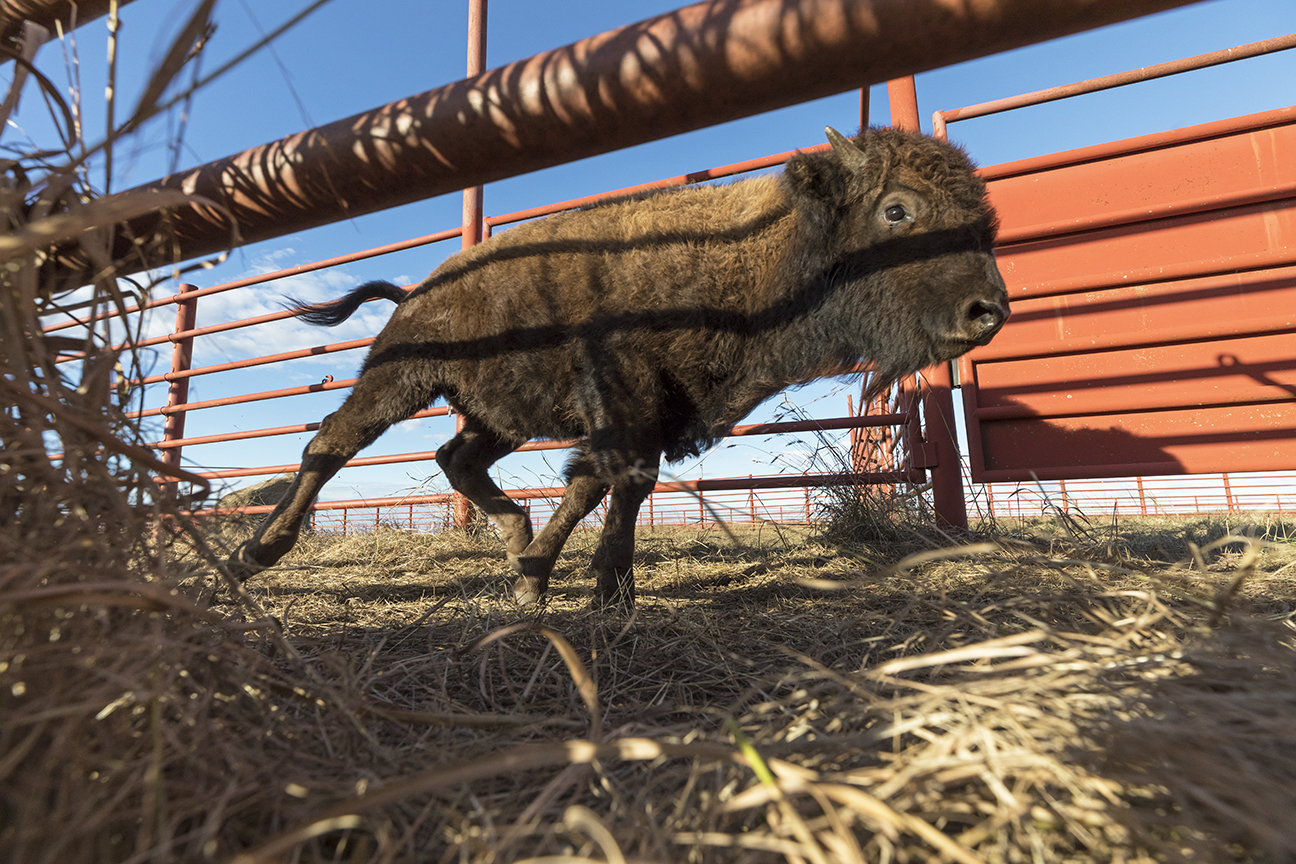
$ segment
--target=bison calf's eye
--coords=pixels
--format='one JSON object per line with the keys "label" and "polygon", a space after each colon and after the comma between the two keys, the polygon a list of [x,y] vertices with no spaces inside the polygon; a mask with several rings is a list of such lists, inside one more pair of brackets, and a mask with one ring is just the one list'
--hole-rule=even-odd
{"label": "bison calf's eye", "polygon": [[884,219],[890,224],[897,224],[905,221],[909,215],[906,209],[902,205],[895,204],[886,208],[884,212]]}

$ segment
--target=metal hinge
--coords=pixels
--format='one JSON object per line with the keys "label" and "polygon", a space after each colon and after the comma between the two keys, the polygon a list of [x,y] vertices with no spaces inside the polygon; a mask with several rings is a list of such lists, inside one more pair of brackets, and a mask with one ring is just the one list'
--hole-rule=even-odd
{"label": "metal hinge", "polygon": [[937,447],[934,443],[921,443],[913,453],[913,458],[912,467],[917,468],[929,468],[936,467],[939,463]]}

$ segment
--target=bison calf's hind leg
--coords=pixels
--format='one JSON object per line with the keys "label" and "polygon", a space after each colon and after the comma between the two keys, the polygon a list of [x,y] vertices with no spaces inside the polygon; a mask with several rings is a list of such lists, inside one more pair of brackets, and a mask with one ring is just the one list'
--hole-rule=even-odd
{"label": "bison calf's hind leg", "polygon": [[496,523],[504,537],[509,562],[515,571],[522,572],[519,558],[531,542],[533,534],[530,519],[522,508],[505,495],[489,477],[488,469],[496,461],[516,449],[517,445],[502,438],[482,426],[478,420],[463,414],[465,427],[450,441],[437,450],[436,458],[451,486],[466,497]]}
{"label": "bison calf's hind leg", "polygon": [[241,582],[261,569],[277,563],[295,544],[306,515],[325,483],[362,449],[372,443],[392,425],[403,420],[430,403],[437,394],[430,389],[419,385],[420,375],[402,373],[403,364],[390,363],[363,372],[350,395],[338,410],[324,419],[317,434],[306,446],[297,477],[285,496],[249,540],[240,546],[228,562],[231,571]]}

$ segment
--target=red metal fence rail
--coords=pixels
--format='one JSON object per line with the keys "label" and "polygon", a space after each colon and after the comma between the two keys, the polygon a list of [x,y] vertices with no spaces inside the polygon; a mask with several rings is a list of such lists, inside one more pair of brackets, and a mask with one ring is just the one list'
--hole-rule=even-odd
{"label": "red metal fence rail", "polygon": [[1060,512],[1096,523],[1109,518],[1176,516],[1233,515],[1291,520],[1296,517],[1296,472],[1270,472],[1260,475],[1235,475],[1228,473],[1200,477],[1164,476],[1114,479],[1106,478],[1041,481],[1027,483],[973,485],[969,509],[977,519],[1030,518],[1056,515]]}
{"label": "red metal fence rail", "polygon": [[[964,477],[968,492],[967,508],[974,527],[983,528],[988,521],[1068,516],[1089,527],[1103,527],[1116,520],[1167,517],[1236,517],[1240,519],[1296,520],[1296,472],[1275,472],[1262,475],[1218,475],[1189,478],[1165,477],[1044,481],[1012,484],[976,484]],[[790,486],[780,489],[725,490],[706,487],[704,492],[657,492],[646,501],[637,521],[641,527],[678,527],[701,528],[716,524],[812,524],[828,517],[845,502],[844,494],[830,487]],[[455,527],[455,506],[450,494],[321,503],[313,514],[313,529],[324,534],[358,534],[385,528],[432,533]],[[519,500],[536,521],[543,524],[557,505],[561,489],[518,490]],[[602,520],[602,504],[585,521],[592,526]],[[241,508],[252,514],[269,512],[269,506]],[[771,478],[792,484],[796,475]]]}

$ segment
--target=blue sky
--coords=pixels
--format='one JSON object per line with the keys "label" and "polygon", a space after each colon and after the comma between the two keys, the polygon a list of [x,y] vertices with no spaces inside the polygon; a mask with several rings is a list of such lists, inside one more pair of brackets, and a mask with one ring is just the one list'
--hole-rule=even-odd
{"label": "blue sky", "polygon": [[[464,77],[467,5],[459,0],[333,0],[275,43],[202,91],[194,100],[179,167],[196,165]],[[1296,4],[1289,0],[1211,0],[1170,12],[917,76],[920,113],[947,109],[1296,32]],[[951,126],[951,135],[985,165],[1296,104],[1296,51]],[[853,92],[492,184],[485,192],[487,214],[503,213],[815,144],[827,123],[852,133],[858,126],[858,92]],[[448,195],[235,250],[226,263],[189,279],[204,286],[455,227],[460,219],[459,195]],[[488,67],[497,66],[678,7],[669,0],[491,0],[488,22]],[[370,278],[415,282],[460,247],[455,241],[201,300],[198,325],[275,310],[283,293],[314,300],[331,298]],[[344,326],[328,332],[290,323],[198,342],[195,366],[371,335],[383,324],[391,307],[373,303]],[[131,101],[191,5],[170,0],[138,0],[122,9],[119,90]],[[363,356],[354,351],[311,360],[195,379],[190,399],[198,400],[251,390],[266,390],[354,375]],[[341,403],[343,391],[190,413],[189,436],[317,421]],[[211,70],[307,5],[306,0],[220,0],[217,30],[202,64]],[[733,442],[694,464],[675,466],[681,476],[770,473],[802,462],[808,445],[781,440]],[[323,499],[400,494],[416,487],[441,489],[434,462],[346,471],[326,489]],[[186,462],[194,468],[295,463],[308,436],[290,436],[186,449]],[[171,117],[152,122],[119,156],[114,189],[145,183],[167,172]],[[88,130],[102,129],[105,29],[102,19],[75,32]],[[364,455],[433,449],[449,436],[448,422],[414,421],[395,428]],[[562,456],[512,456],[500,464],[504,485],[550,485]],[[840,415],[854,386],[826,382],[790,394],[798,409],[822,416]],[[26,101],[4,141],[48,135],[37,100]],[[40,52],[36,63],[57,82],[67,82],[61,47],[53,42]],[[872,87],[872,124],[888,122],[885,86]],[[755,416],[760,420],[786,407],[778,396]],[[174,313],[167,308],[149,327],[164,332]],[[165,398],[160,389],[147,398],[151,406]]]}

